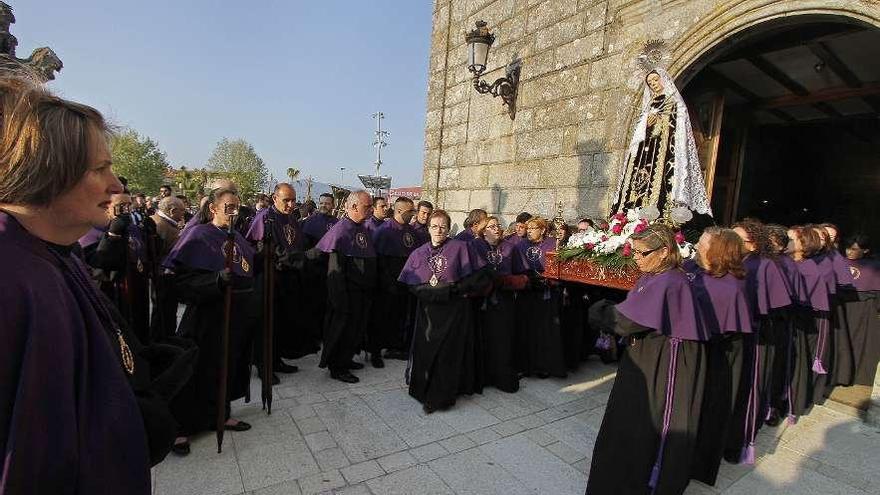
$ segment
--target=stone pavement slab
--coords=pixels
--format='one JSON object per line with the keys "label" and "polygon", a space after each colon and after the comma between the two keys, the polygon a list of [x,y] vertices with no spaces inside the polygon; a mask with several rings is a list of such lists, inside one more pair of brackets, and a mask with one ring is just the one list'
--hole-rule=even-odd
{"label": "stone pavement slab", "polygon": [[[566,379],[523,379],[519,393],[509,394],[488,387],[483,393],[460,398],[453,409],[425,416],[419,403],[409,396],[403,379],[405,362],[388,360],[384,369],[367,368],[356,373],[363,381],[353,385],[331,380],[326,370],[318,369],[316,355],[295,361],[302,371],[292,375],[281,375],[271,416],[267,416],[257,399],[249,404],[238,401],[232,405],[233,417],[245,419],[254,426],[249,432],[227,432],[222,454],[217,455],[214,433],[205,433],[192,438],[192,454],[183,458],[172,454],[152,470],[155,495],[402,494],[583,494],[594,444],[614,377],[614,368],[591,360]],[[758,455],[756,466],[722,464],[716,487],[693,482],[686,491],[686,495],[845,494],[860,495],[880,493],[880,430],[832,409],[818,407],[796,424],[762,429],[757,437]],[[259,397],[259,380],[252,380],[253,397]]]}

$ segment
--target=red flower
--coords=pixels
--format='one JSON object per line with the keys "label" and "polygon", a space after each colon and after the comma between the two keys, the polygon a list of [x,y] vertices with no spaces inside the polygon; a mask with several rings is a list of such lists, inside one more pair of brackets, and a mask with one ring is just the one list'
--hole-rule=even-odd
{"label": "red flower", "polygon": [[622,255],[625,257],[631,257],[632,255],[632,248],[630,244],[629,243],[625,243],[622,250]]}
{"label": "red flower", "polygon": [[604,242],[608,240],[608,236],[607,235],[603,235],[601,238],[601,241]]}
{"label": "red flower", "polygon": [[645,223],[640,223],[638,224],[637,224],[634,230],[634,233],[638,234],[646,230],[647,228],[647,224]]}
{"label": "red flower", "polygon": [[593,243],[588,243],[586,244],[585,245],[585,249],[589,250],[587,251],[592,251],[595,246],[595,244]]}
{"label": "red flower", "polygon": [[625,223],[627,220],[627,216],[625,213],[621,212],[620,212],[616,214],[615,214],[613,218],[617,220]]}
{"label": "red flower", "polygon": [[619,223],[613,226],[611,230],[615,235],[619,235],[622,232],[623,228],[623,224]]}
{"label": "red flower", "polygon": [[675,235],[675,239],[678,244],[683,244],[686,240],[684,235],[681,231],[677,231]]}

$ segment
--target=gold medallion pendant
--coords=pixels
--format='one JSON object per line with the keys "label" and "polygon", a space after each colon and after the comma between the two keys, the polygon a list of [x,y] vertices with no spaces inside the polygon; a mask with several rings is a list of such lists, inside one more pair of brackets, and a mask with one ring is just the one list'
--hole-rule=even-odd
{"label": "gold medallion pendant", "polygon": [[436,274],[433,274],[429,281],[429,282],[432,287],[436,287],[438,285],[439,281],[438,276],[437,278]]}
{"label": "gold medallion pendant", "polygon": [[120,348],[120,352],[124,368],[129,375],[133,375],[135,368],[135,364],[132,352],[123,337],[121,331],[117,328],[117,336]]}
{"label": "gold medallion pendant", "polygon": [[243,257],[242,256],[241,262],[241,266],[244,272],[249,272],[250,266],[246,259]]}

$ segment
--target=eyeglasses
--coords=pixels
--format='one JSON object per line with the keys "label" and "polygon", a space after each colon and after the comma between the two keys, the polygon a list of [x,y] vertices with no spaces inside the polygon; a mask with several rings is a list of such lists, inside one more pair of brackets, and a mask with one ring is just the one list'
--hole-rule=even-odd
{"label": "eyeglasses", "polygon": [[429,228],[431,230],[440,231],[444,231],[448,230],[448,227],[441,225],[430,225]]}
{"label": "eyeglasses", "polygon": [[662,248],[662,246],[649,250],[645,251],[641,251],[634,249],[633,250],[633,254],[643,258],[646,257],[652,253]]}

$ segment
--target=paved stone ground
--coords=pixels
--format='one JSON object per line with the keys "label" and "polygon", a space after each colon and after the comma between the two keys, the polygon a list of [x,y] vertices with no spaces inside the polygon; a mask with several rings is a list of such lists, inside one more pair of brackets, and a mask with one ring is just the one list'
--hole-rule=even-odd
{"label": "paved stone ground", "polygon": [[[325,370],[318,369],[316,356],[299,359],[300,373],[281,376],[271,417],[260,410],[259,381],[252,381],[254,403],[233,403],[233,416],[249,421],[255,428],[243,433],[227,432],[222,454],[217,454],[214,433],[200,435],[193,441],[193,453],[183,459],[172,454],[153,471],[154,495],[211,495],[248,493],[253,495],[310,494],[524,494],[583,495],[593,446],[613,379],[613,368],[591,360],[567,379],[523,379],[520,391],[514,395],[487,388],[482,395],[461,398],[454,409],[426,416],[418,403],[407,395],[403,377],[405,362],[386,360],[386,368],[360,370],[361,383],[352,386],[331,380]],[[880,493],[880,431],[846,415],[819,406],[796,425],[762,429],[759,438],[759,459],[754,467],[723,465],[716,487],[692,483],[687,495],[854,494]]]}

